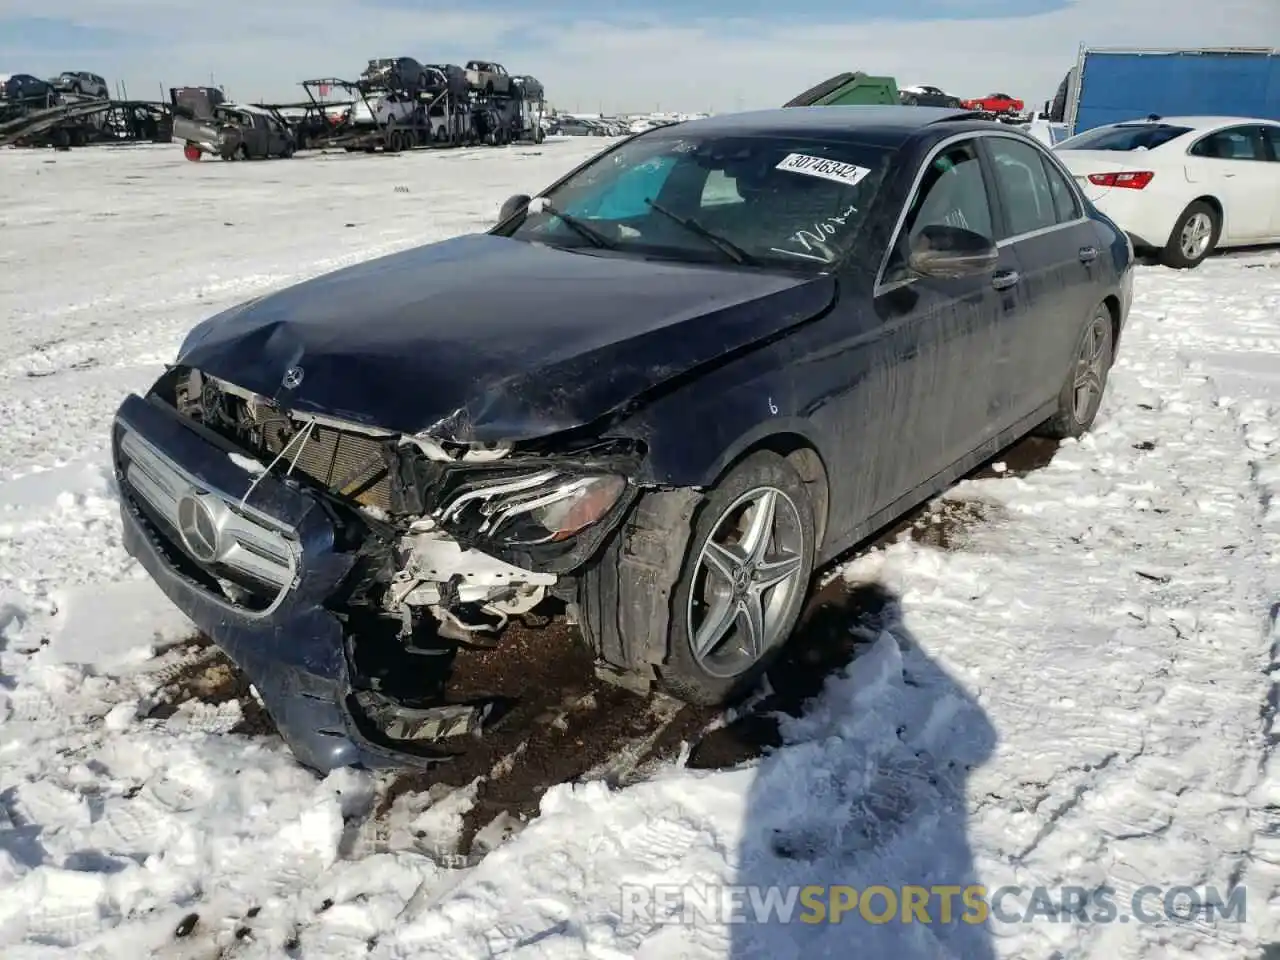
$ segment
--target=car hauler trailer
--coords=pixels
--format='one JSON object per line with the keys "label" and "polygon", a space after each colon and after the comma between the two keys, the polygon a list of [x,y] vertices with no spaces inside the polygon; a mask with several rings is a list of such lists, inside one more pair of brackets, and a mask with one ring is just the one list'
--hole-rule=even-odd
{"label": "car hauler trailer", "polygon": [[1155,116],[1238,116],[1280,120],[1280,50],[1269,48],[1239,48],[1151,49],[1091,47],[1081,45],[1076,65],[1065,80],[1063,120],[1069,136],[1103,125]]}
{"label": "car hauler trailer", "polygon": [[14,112],[0,117],[0,146],[47,147],[66,149],[96,144],[157,143],[171,143],[173,118],[168,105],[154,101],[113,100],[80,98],[45,109]]}

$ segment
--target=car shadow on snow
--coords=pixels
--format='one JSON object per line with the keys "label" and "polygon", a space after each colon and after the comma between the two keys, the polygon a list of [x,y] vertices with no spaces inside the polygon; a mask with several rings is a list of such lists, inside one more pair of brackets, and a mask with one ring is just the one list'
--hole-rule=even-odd
{"label": "car shadow on snow", "polygon": [[[978,702],[921,648],[903,622],[899,600],[880,584],[852,586],[836,579],[812,603],[788,656],[773,671],[775,694],[747,723],[762,724],[774,713],[778,748],[761,759],[749,795],[733,886],[741,891],[729,930],[732,960],[865,956],[910,960],[948,956],[982,960],[995,957],[989,929],[960,893],[978,881],[968,841],[966,791],[969,772],[992,756],[998,734]],[[730,727],[704,741],[689,766],[721,766],[730,761],[736,734],[757,745],[766,732]],[[833,673],[841,660],[850,664],[843,672]]]}

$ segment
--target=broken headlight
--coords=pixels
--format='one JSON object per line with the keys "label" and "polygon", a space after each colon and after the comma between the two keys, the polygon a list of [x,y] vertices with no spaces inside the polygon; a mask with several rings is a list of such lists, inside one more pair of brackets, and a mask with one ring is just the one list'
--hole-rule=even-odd
{"label": "broken headlight", "polygon": [[626,479],[616,474],[570,474],[551,468],[518,475],[507,474],[473,481],[460,487],[435,514],[442,526],[457,530],[465,535],[503,542],[515,546],[531,546],[567,540],[606,517],[626,490]]}

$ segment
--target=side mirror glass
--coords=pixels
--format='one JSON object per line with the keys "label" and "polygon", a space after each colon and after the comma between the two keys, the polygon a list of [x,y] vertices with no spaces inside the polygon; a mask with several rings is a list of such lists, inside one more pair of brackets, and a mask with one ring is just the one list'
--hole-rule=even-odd
{"label": "side mirror glass", "polygon": [[531,199],[529,195],[513,195],[505,201],[500,210],[499,217],[499,222],[501,223],[522,212],[526,209]]}
{"label": "side mirror glass", "polygon": [[922,276],[944,279],[974,276],[992,272],[998,264],[999,251],[991,239],[968,229],[943,225],[931,225],[922,229],[913,241],[908,260],[908,266],[912,272]]}

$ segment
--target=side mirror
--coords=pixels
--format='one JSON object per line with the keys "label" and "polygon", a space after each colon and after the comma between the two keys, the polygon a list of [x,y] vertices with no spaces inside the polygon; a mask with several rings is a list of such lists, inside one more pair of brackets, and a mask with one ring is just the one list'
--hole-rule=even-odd
{"label": "side mirror", "polygon": [[943,279],[951,279],[992,273],[998,265],[999,251],[991,239],[968,229],[942,225],[931,225],[922,229],[913,242],[908,259],[908,266],[912,272],[922,276]]}
{"label": "side mirror", "polygon": [[524,211],[527,207],[531,199],[529,195],[513,195],[505,201],[500,210],[499,217],[499,223],[505,222],[512,217]]}

